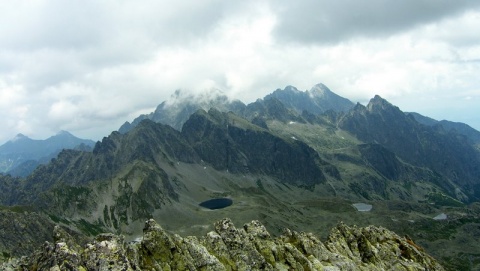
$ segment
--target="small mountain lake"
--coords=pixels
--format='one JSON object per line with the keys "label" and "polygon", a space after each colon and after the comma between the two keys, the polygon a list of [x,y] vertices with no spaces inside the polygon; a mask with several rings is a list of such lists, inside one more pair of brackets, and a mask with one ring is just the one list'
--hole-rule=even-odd
{"label": "small mountain lake", "polygon": [[364,203],[353,203],[355,204],[351,204],[357,209],[357,211],[363,212],[367,212],[371,211],[372,207],[372,205]]}
{"label": "small mountain lake", "polygon": [[229,198],[214,198],[200,203],[199,205],[202,207],[207,208],[212,210],[217,209],[221,209],[229,206],[233,204],[233,200]]}

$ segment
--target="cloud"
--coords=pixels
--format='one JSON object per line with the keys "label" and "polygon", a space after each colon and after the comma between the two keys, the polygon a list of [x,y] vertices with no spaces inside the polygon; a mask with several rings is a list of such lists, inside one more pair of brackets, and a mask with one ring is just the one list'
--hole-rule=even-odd
{"label": "cloud", "polygon": [[366,102],[377,93],[402,108],[411,109],[408,101],[438,99],[437,107],[448,108],[448,103],[456,97],[471,97],[470,101],[479,101],[480,39],[477,33],[480,26],[480,12],[476,1],[406,1],[396,2],[376,0],[366,2],[352,1],[246,1],[236,2],[215,0],[199,1],[101,1],[21,0],[17,1],[0,1],[0,25],[9,25],[0,29],[0,118],[7,120],[7,129],[0,131],[0,143],[20,132],[35,138],[44,138],[60,130],[68,130],[79,136],[99,139],[140,114],[150,112],[177,89],[186,89],[195,93],[208,89],[220,89],[231,97],[250,102],[288,84],[304,90],[322,81],[335,92],[354,101]]}
{"label": "cloud", "polygon": [[335,43],[359,37],[373,37],[382,38],[389,37],[400,32],[407,31],[419,25],[426,24],[457,15],[469,9],[478,7],[480,3],[472,1],[464,0],[454,2],[446,0],[437,1],[425,0],[390,1],[386,0],[358,1],[353,0],[337,1],[325,1],[307,0],[298,2],[280,1],[281,4],[274,5],[278,14],[279,22],[275,30],[275,35],[279,40],[297,43]]}

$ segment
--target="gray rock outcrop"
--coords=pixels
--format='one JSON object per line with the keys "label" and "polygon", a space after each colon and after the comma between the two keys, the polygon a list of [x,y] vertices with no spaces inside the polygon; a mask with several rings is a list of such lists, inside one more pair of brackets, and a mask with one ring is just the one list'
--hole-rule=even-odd
{"label": "gray rock outcrop", "polygon": [[47,242],[37,251],[30,256],[12,260],[0,266],[2,270],[173,270],[324,270],[444,270],[442,266],[411,240],[400,236],[384,228],[371,226],[363,228],[351,227],[341,223],[334,228],[327,240],[323,243],[313,234],[287,230],[279,237],[273,237],[259,221],[253,221],[237,229],[229,219],[224,219],[215,223],[215,230],[201,238],[193,237],[184,237],[166,232],[161,226],[151,219],[146,222],[142,240],[138,242],[126,243],[122,236],[111,234],[102,234],[96,237],[94,241],[83,248],[77,245],[69,235],[58,227],[54,228],[54,244]]}

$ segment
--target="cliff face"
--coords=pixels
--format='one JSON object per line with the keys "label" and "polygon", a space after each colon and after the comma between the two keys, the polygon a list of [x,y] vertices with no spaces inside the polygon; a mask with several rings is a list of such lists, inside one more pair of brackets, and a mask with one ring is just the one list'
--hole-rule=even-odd
{"label": "cliff face", "polygon": [[233,173],[245,173],[264,174],[275,177],[282,181],[301,186],[311,186],[323,182],[326,178],[318,165],[325,164],[314,150],[304,143],[296,140],[285,140],[232,114],[224,113],[212,108],[208,113],[204,111],[199,111],[191,116],[182,129],[182,134],[203,160],[209,163],[218,170],[227,170]]}
{"label": "cliff face", "polygon": [[272,237],[263,225],[256,220],[246,224],[241,228],[236,228],[228,218],[215,223],[215,230],[201,238],[193,237],[182,237],[167,232],[151,218],[145,224],[141,241],[128,243],[124,241],[123,237],[112,234],[102,234],[97,236],[93,242],[81,248],[70,235],[59,227],[55,227],[53,237],[54,243],[47,242],[38,250],[29,257],[11,260],[1,266],[2,270],[213,270],[371,270],[445,270],[435,260],[428,255],[410,239],[402,238],[386,229],[371,226],[363,228],[351,227],[341,223],[333,229],[327,241],[323,243],[313,234],[296,232],[286,229],[281,237]]}

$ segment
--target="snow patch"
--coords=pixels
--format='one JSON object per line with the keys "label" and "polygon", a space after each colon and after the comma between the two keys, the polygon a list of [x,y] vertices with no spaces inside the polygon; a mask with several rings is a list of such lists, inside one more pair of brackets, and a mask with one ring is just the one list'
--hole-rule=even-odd
{"label": "snow patch", "polygon": [[447,215],[444,213],[442,213],[438,215],[433,218],[435,220],[445,220],[447,219]]}

